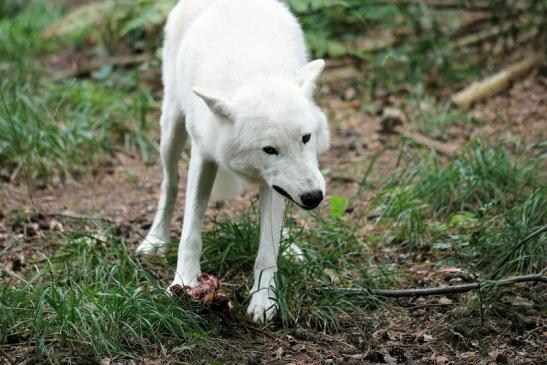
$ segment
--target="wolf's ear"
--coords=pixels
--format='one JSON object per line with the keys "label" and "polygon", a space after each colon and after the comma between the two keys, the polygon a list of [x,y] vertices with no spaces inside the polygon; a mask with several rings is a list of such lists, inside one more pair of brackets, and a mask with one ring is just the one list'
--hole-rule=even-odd
{"label": "wolf's ear", "polygon": [[308,63],[297,71],[296,70],[295,78],[297,83],[307,95],[311,97],[315,88],[316,83],[318,78],[324,69],[325,65],[325,61],[321,59],[317,59]]}
{"label": "wolf's ear", "polygon": [[233,120],[233,114],[228,95],[224,92],[212,89],[199,87],[195,87],[191,90],[205,102],[212,112],[220,116],[229,120]]}

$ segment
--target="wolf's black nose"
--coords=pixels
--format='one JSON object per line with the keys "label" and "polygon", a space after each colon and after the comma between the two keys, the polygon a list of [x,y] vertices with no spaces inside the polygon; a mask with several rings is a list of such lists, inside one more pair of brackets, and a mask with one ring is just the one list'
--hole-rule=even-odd
{"label": "wolf's black nose", "polygon": [[323,199],[323,195],[322,191],[318,190],[310,192],[309,192],[302,195],[300,197],[303,204],[307,209],[312,209],[318,206],[319,204]]}

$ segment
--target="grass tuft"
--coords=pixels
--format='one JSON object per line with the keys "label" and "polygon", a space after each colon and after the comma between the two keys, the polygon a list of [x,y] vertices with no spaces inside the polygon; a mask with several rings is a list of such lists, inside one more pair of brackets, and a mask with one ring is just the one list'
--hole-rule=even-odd
{"label": "grass tuft", "polygon": [[0,326],[3,330],[0,336],[0,344],[27,344],[36,346],[38,359],[58,358],[63,351],[79,358],[125,357],[134,358],[156,354],[166,355],[169,349],[181,344],[194,345],[208,341],[210,336],[206,329],[206,320],[197,315],[191,303],[183,303],[168,296],[163,288],[156,286],[157,279],[150,275],[137,259],[130,255],[124,243],[111,237],[99,238],[76,234],[65,238],[63,247],[23,285],[0,285]]}
{"label": "grass tuft", "polygon": [[[402,181],[392,181],[379,196],[376,203],[382,211],[381,219],[386,224],[385,229],[392,225],[394,229],[390,234],[392,241],[407,244],[410,249],[429,245],[433,249],[451,249],[452,255],[477,270],[491,271],[512,246],[546,221],[547,190],[539,183],[542,178],[539,161],[510,156],[504,148],[487,146],[477,140],[468,146],[459,157],[444,167],[434,155],[424,164],[407,172]],[[505,265],[504,273],[529,272],[540,267],[544,256],[544,237],[524,247],[515,260]]]}

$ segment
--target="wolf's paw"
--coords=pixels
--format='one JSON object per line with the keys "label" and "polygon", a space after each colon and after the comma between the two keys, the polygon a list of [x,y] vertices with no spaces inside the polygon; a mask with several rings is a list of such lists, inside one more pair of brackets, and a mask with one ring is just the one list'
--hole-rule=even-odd
{"label": "wolf's paw", "polygon": [[200,276],[199,270],[190,270],[179,273],[176,273],[172,283],[168,286],[171,288],[177,286],[186,287],[184,286],[192,287],[196,287],[198,283],[198,279]]}
{"label": "wolf's paw", "polygon": [[304,254],[301,248],[297,245],[293,243],[282,253],[284,257],[288,258],[294,262],[296,263],[303,262],[304,260]]}
{"label": "wolf's paw", "polygon": [[163,253],[165,250],[165,240],[152,235],[147,235],[145,239],[140,243],[136,250],[137,254],[144,254]]}
{"label": "wolf's paw", "polygon": [[276,305],[274,300],[270,298],[268,293],[269,291],[264,289],[253,294],[249,305],[247,310],[247,314],[252,318],[255,323],[262,323],[266,321],[270,321],[275,315],[277,311]]}

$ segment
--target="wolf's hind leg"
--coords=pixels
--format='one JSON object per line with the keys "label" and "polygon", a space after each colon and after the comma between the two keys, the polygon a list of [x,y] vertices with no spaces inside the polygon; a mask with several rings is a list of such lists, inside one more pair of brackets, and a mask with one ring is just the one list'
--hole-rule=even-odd
{"label": "wolf's hind leg", "polygon": [[[292,262],[296,263],[303,262],[304,260],[304,254],[302,250],[299,245],[293,242],[289,246],[284,248],[282,252],[283,257],[290,259]],[[282,241],[286,239],[289,235],[289,231],[285,228],[283,228],[282,231],[281,235],[281,239]]]}
{"label": "wolf's hind leg", "polygon": [[179,179],[178,168],[178,164],[187,136],[182,113],[174,99],[166,95],[163,103],[161,119],[160,121],[161,127],[160,153],[163,169],[163,178],[157,211],[151,228],[146,237],[138,247],[136,252],[143,253],[150,253],[162,248],[169,239],[170,226],[176,199]]}

